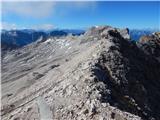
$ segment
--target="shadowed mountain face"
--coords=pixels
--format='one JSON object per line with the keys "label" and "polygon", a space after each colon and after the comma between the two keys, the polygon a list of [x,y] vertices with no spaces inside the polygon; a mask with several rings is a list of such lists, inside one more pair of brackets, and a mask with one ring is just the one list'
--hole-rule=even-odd
{"label": "shadowed mountain face", "polygon": [[[37,40],[41,37],[45,38],[47,37],[46,33],[42,32],[30,31],[31,32],[24,30],[25,31],[21,30],[13,30],[9,31],[3,31],[1,34],[1,40],[2,46],[2,50],[12,49],[16,48],[21,47],[28,44],[33,42]],[[7,48],[6,46],[7,44]]]}
{"label": "shadowed mountain face", "polygon": [[7,31],[3,30],[1,34],[1,38],[2,48],[3,52],[5,50],[10,50],[24,46],[36,41],[39,39],[43,39],[45,40],[49,37],[54,37],[67,36],[68,34],[79,35],[83,33],[85,31],[75,30],[55,30],[48,32],[42,31],[38,31],[26,29],[22,30],[13,30]]}
{"label": "shadowed mountain face", "polygon": [[2,119],[21,119],[25,118],[30,119],[49,119],[76,120],[80,119],[95,120],[105,120],[109,119],[122,120],[160,120],[160,107],[159,103],[160,99],[160,52],[160,38],[158,32],[151,35],[143,37],[137,42],[130,40],[129,31],[128,29],[120,29],[107,26],[96,26],[98,27],[93,27],[88,30],[82,35],[77,36],[67,35],[56,37],[50,36],[45,39],[40,39],[26,46],[5,53],[2,58]]}

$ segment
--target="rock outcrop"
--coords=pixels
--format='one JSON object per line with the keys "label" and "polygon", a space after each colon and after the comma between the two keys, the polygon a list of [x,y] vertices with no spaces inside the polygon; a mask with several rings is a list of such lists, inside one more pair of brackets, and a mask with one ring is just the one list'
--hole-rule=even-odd
{"label": "rock outcrop", "polygon": [[140,47],[144,52],[152,57],[156,58],[160,63],[160,51],[159,53],[160,49],[160,33],[158,32],[157,32],[153,33],[153,34],[149,36],[145,36],[141,37],[139,43],[141,44],[138,44]]}
{"label": "rock outcrop", "polygon": [[159,56],[160,50],[159,37],[156,32],[150,40],[141,40],[137,43],[130,41],[129,30],[127,29],[119,29],[108,26],[99,26],[97,27],[93,27],[87,31],[84,35],[58,38],[51,38],[45,41],[34,43],[14,51],[9,52],[4,55],[2,59],[2,119],[44,119],[67,120],[106,120],[110,119],[121,120],[160,120],[160,107],[159,103],[160,99],[160,67]]}

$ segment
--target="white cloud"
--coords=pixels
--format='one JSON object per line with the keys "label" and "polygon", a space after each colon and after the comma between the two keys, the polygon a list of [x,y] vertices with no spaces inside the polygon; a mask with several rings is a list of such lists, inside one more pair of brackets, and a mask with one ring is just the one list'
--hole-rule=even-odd
{"label": "white cloud", "polygon": [[[15,1],[9,0],[7,1],[2,1],[2,16],[5,15],[9,14],[8,13],[12,14],[16,14],[16,15],[24,17],[41,18],[45,18],[50,16],[53,15],[55,8],[56,5],[64,4],[64,12],[67,12],[67,8],[70,7],[82,10],[88,8],[95,8],[96,4],[95,3],[97,2],[93,1],[71,1],[67,2],[53,1],[40,1],[35,0],[29,1],[25,0],[27,1],[21,0],[23,1]],[[68,3],[70,4],[65,4]]]}
{"label": "white cloud", "polygon": [[[2,19],[3,22],[1,27],[0,28],[7,29],[21,29],[25,28],[32,29],[41,29],[48,30],[53,29],[56,27],[53,25],[49,24],[48,25],[46,20],[46,24],[39,24],[39,20],[52,16],[51,18],[56,17],[61,13],[58,8],[60,7],[58,6],[63,6],[62,15],[65,14],[70,14],[70,11],[71,9],[76,10],[84,10],[89,8],[90,9],[94,9],[96,6],[96,2],[94,1],[90,2],[80,1],[72,1],[66,2],[56,1],[32,1],[34,0],[30,1],[25,0],[19,1],[6,0],[1,2],[2,4],[1,8],[2,18],[5,18],[5,16],[10,19],[10,21],[12,20],[11,16],[17,15],[22,17],[25,18],[30,18],[31,21],[33,17],[37,19],[37,23],[36,25],[28,26],[27,23],[29,21],[24,21],[24,27],[19,24],[16,21],[16,24],[11,23],[7,23],[6,24],[5,19]],[[15,18],[16,18],[15,16],[14,20],[15,22]]]}
{"label": "white cloud", "polygon": [[10,13],[25,17],[40,18],[48,17],[52,14],[53,10],[53,8],[55,4],[54,2],[43,2],[45,1],[41,2],[40,1],[38,2],[32,1],[28,2],[30,1],[25,2],[27,1],[19,2],[21,1],[17,2],[4,2],[3,0],[2,5],[2,15],[5,14],[3,15]]}
{"label": "white cloud", "polygon": [[43,24],[39,25],[33,25],[31,29],[40,30],[51,30],[55,28],[54,25],[50,24]]}
{"label": "white cloud", "polygon": [[0,28],[1,29],[9,30],[13,29],[17,29],[17,25],[13,23],[9,24],[11,23],[2,22]]}
{"label": "white cloud", "polygon": [[44,24],[36,25],[28,26],[27,28],[25,27],[20,27],[13,23],[2,22],[0,28],[1,29],[9,30],[18,29],[29,29],[42,30],[51,30],[55,28],[55,26],[51,24]]}

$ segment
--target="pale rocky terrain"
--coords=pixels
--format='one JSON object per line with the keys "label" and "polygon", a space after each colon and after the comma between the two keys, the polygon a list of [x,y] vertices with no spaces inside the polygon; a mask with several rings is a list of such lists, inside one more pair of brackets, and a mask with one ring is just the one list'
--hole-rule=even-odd
{"label": "pale rocky terrain", "polygon": [[[18,49],[6,52],[2,57],[2,103],[1,116],[3,120],[143,120],[160,120],[160,62],[157,53],[152,54],[144,49],[152,46],[147,41],[143,44],[142,40],[138,43],[131,41],[127,29],[122,30],[108,26],[99,26],[97,27],[93,27],[87,31],[84,35],[76,36],[69,35],[66,37],[51,37],[46,40],[40,39],[33,43]],[[154,43],[153,48],[160,52],[160,39],[157,34],[153,34],[152,42]]]}

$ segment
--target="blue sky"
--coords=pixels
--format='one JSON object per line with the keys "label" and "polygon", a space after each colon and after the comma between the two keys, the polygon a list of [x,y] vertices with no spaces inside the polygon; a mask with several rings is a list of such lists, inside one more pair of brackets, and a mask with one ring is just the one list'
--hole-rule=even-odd
{"label": "blue sky", "polygon": [[55,2],[51,1],[45,2],[30,2],[2,2],[2,27],[8,29],[17,28],[21,29],[26,28],[39,29],[68,28],[81,29],[90,27],[96,25],[110,25],[116,27],[121,27],[119,28],[127,27],[132,29],[134,28],[138,29],[149,28],[156,29],[160,29],[160,2],[143,1],[143,2],[134,1],[134,2],[129,1],[119,2],[113,2],[109,1],[101,2],[94,1],[90,2]]}

